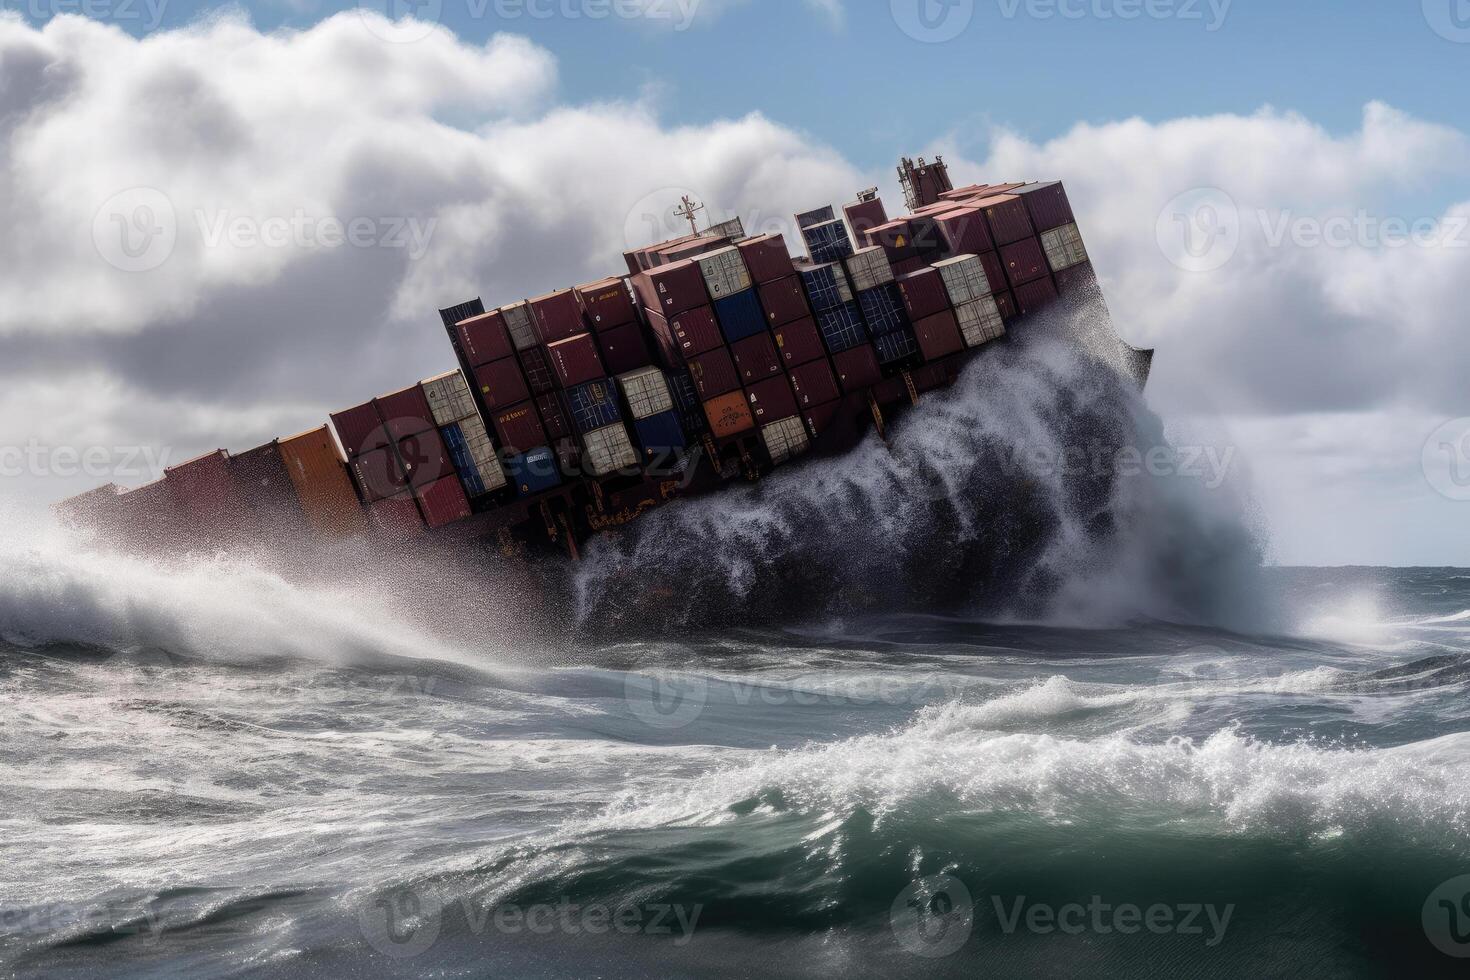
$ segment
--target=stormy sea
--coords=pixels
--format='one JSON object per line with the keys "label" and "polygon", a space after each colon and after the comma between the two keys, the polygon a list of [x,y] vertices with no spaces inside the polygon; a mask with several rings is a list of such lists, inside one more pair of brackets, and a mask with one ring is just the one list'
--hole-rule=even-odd
{"label": "stormy sea", "polygon": [[1007,344],[850,455],[795,464],[759,485],[669,507],[588,548],[580,563],[499,567],[426,550],[388,567],[347,550],[291,566],[269,555],[133,557],[44,528],[14,529],[0,551],[0,973],[50,977],[224,977],[1463,976],[1470,933],[1470,570],[1272,567],[1243,464],[1215,442],[1151,416],[1132,385],[1063,343]]}

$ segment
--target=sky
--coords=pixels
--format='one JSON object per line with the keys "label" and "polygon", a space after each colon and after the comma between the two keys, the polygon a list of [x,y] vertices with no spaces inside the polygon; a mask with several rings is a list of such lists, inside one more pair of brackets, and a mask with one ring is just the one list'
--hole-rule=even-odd
{"label": "sky", "polygon": [[943,153],[957,182],[1064,178],[1120,333],[1159,352],[1148,398],[1177,440],[1228,449],[1253,493],[1273,560],[1295,564],[1470,564],[1470,335],[1464,294],[1470,270],[1470,8],[1463,0],[710,0],[390,0],[343,7],[293,0],[223,7],[169,0],[0,0],[0,268],[0,492],[17,515],[101,483],[142,484],[165,465],[220,446],[236,450],[320,424],[329,411],[453,366],[436,309],[478,295],[493,305],[620,271],[622,250],[651,240],[650,220],[684,192],[756,229],[789,230],[790,214],[879,185],[893,212],[902,204],[893,170],[899,156]]}

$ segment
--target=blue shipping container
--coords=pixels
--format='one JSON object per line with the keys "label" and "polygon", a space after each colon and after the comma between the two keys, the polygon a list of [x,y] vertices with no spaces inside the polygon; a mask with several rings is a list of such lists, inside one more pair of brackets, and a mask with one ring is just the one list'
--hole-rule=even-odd
{"label": "blue shipping container", "polygon": [[835,354],[854,348],[866,342],[867,338],[859,309],[855,303],[847,303],[834,309],[822,312],[817,315],[817,322],[824,342],[829,352]]}
{"label": "blue shipping container", "polygon": [[688,372],[668,372],[668,379],[671,395],[685,431],[692,434],[701,434],[708,428],[708,421],[692,379]]}
{"label": "blue shipping container", "polygon": [[754,289],[748,289],[714,301],[713,306],[723,335],[729,344],[766,331],[767,325],[765,314]]}
{"label": "blue shipping container", "polygon": [[467,494],[472,498],[487,493],[482,477],[469,449],[459,423],[454,423],[447,426],[441,427],[440,431],[452,460]]}
{"label": "blue shipping container", "polygon": [[567,389],[567,398],[572,414],[573,425],[581,435],[621,422],[619,396],[614,382],[610,379],[600,379]]}
{"label": "blue shipping container", "polygon": [[815,262],[830,262],[839,260],[852,254],[853,248],[843,221],[836,220],[803,228],[802,235],[808,247],[811,260]]}
{"label": "blue shipping container", "polygon": [[838,265],[830,263],[802,269],[800,273],[811,303],[812,309],[819,312],[836,308],[851,299],[851,292],[844,270]]}
{"label": "blue shipping container", "polygon": [[529,496],[550,490],[561,484],[561,477],[557,457],[550,448],[542,447],[517,456],[513,456],[506,460],[506,468],[511,481],[522,495]]}
{"label": "blue shipping container", "polygon": [[901,295],[896,285],[888,284],[858,293],[858,299],[863,316],[874,337],[908,328],[909,321]]}
{"label": "blue shipping container", "polygon": [[670,452],[684,449],[688,444],[677,413],[671,411],[657,414],[644,419],[635,421],[634,428],[638,443],[646,460],[659,458]]}
{"label": "blue shipping container", "polygon": [[879,363],[885,365],[891,364],[917,355],[919,351],[917,340],[907,329],[876,336],[874,341]]}

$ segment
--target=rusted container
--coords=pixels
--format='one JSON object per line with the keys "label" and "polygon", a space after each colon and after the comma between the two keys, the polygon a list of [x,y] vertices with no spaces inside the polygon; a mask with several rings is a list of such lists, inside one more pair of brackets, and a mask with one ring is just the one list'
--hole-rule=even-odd
{"label": "rusted container", "polygon": [[529,402],[493,413],[492,424],[499,446],[511,454],[519,454],[548,445],[549,441],[533,403]]}
{"label": "rusted container", "polygon": [[431,528],[441,528],[468,519],[472,513],[469,501],[459,480],[453,474],[425,485],[416,487],[414,492],[425,523]]}
{"label": "rusted container", "polygon": [[949,299],[942,275],[931,266],[898,278],[897,285],[910,321],[914,322],[949,309]]}
{"label": "rusted container", "polygon": [[650,366],[654,361],[645,341],[642,327],[636,322],[606,329],[597,336],[602,351],[603,361],[608,373],[612,375],[623,374]]}
{"label": "rusted container", "polygon": [[764,332],[735,343],[731,348],[731,354],[743,385],[748,386],[756,382],[781,375],[782,371],[781,362],[771,333]]}
{"label": "rusted container", "polygon": [[345,452],[349,458],[389,445],[390,438],[375,401],[330,414],[330,419]]}
{"label": "rusted container", "polygon": [[995,247],[986,221],[979,208],[964,208],[947,212],[935,218],[935,225],[947,252],[952,255],[971,254],[993,251]]}
{"label": "rusted container", "polygon": [[517,360],[512,357],[479,366],[474,369],[476,382],[488,410],[506,408],[523,402],[530,397],[530,391]]}
{"label": "rusted container", "polygon": [[773,331],[773,337],[782,362],[788,368],[825,358],[826,351],[820,333],[814,320],[808,317],[780,326]]}
{"label": "rusted container", "polygon": [[637,318],[632,296],[626,280],[616,277],[611,277],[598,282],[577,287],[574,291],[585,321],[596,331],[601,332],[637,322]]}
{"label": "rusted container", "polygon": [[397,439],[435,428],[435,423],[432,411],[421,384],[415,384],[398,391],[378,397],[375,401],[390,438]]}
{"label": "rusted container", "polygon": [[782,279],[765,283],[757,288],[761,305],[765,311],[768,324],[773,328],[812,315],[800,277],[793,275]]}
{"label": "rusted container", "polygon": [[691,359],[688,364],[689,372],[701,401],[707,401],[736,389],[740,386],[739,375],[729,351],[725,348],[718,348]]}
{"label": "rusted container", "polygon": [[408,477],[409,484],[414,487],[422,487],[455,473],[455,468],[446,444],[440,432],[436,429],[405,438],[398,443],[398,457]]}
{"label": "rusted container", "polygon": [[976,204],[986,218],[991,237],[998,247],[1035,236],[1035,232],[1024,204],[1017,196],[1005,194],[986,198]]}
{"label": "rusted container", "polygon": [[793,261],[782,234],[772,234],[749,239],[738,244],[751,278],[757,285],[779,281],[796,275]]}
{"label": "rusted container", "polygon": [[364,502],[370,504],[398,495],[409,483],[393,449],[385,447],[367,452],[352,461],[351,466],[358,489]]}
{"label": "rusted container", "polygon": [[674,317],[681,313],[709,303],[709,299],[699,267],[689,260],[683,260],[652,269],[633,278],[633,285],[645,308],[661,313],[666,317]]}
{"label": "rusted container", "polygon": [[844,392],[851,393],[867,388],[881,381],[882,375],[875,351],[871,344],[864,344],[835,355],[832,360],[836,375]]}
{"label": "rusted container", "polygon": [[736,390],[704,401],[703,405],[711,433],[717,438],[726,438],[753,429],[755,424],[744,390]]}
{"label": "rusted container", "polygon": [[946,310],[937,314],[915,321],[913,328],[916,339],[926,361],[933,361],[964,350],[964,343],[956,317],[952,311]]}
{"label": "rusted container", "polygon": [[514,350],[505,322],[503,314],[496,310],[459,322],[455,328],[460,347],[472,367],[513,356]]}
{"label": "rusted container", "polygon": [[791,368],[790,375],[791,386],[799,405],[803,410],[817,406],[840,397],[841,392],[835,376],[826,360],[822,359]]}
{"label": "rusted container", "polygon": [[423,518],[413,494],[407,490],[396,496],[373,503],[367,509],[369,522],[375,535],[390,543],[401,543],[418,538],[426,531]]}
{"label": "rusted container", "polygon": [[532,394],[541,394],[558,390],[560,385],[545,348],[539,345],[519,351],[519,356],[524,376]]}
{"label": "rusted container", "polygon": [[220,542],[242,537],[255,529],[253,513],[230,467],[228,454],[220,449],[166,469],[166,480],[170,493],[193,533],[212,542]]}
{"label": "rusted container", "polygon": [[607,375],[594,336],[590,332],[580,334],[549,344],[547,352],[562,389],[573,387]]}
{"label": "rusted container", "polygon": [[1025,315],[1037,312],[1056,300],[1058,293],[1050,277],[1049,276],[1016,286],[1014,291],[1017,315]]}
{"label": "rusted container", "polygon": [[338,538],[361,533],[366,529],[367,523],[344,462],[327,426],[323,425],[315,429],[282,439],[278,444],[281,456],[308,524],[316,535],[327,538]]}
{"label": "rusted container", "polygon": [[1075,223],[1075,217],[1062,182],[1046,182],[1024,186],[1015,190],[1014,195],[1022,199],[1034,227],[1038,233]]}
{"label": "rusted container", "polygon": [[531,300],[529,304],[537,336],[542,344],[549,345],[581,333],[585,330],[582,320],[580,306],[575,292],[570,289],[563,289]]}
{"label": "rusted container", "polygon": [[1013,288],[1020,285],[1049,275],[1049,269],[1045,254],[1038,240],[1033,237],[1003,247],[1000,251],[1001,259],[1006,272],[1007,280]]}

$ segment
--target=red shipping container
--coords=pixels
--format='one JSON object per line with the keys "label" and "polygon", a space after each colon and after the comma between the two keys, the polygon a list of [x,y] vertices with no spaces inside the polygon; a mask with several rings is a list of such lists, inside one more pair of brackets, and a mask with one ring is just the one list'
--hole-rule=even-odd
{"label": "red shipping container", "polygon": [[996,303],[1003,320],[1012,320],[1016,315],[1016,307],[1014,298],[1010,290],[1006,289],[995,294],[994,299]]}
{"label": "red shipping container", "polygon": [[517,360],[511,357],[476,367],[474,371],[475,382],[483,397],[487,410],[509,407],[524,401],[531,395]]}
{"label": "red shipping container", "polygon": [[758,287],[758,293],[762,306],[766,312],[768,321],[773,327],[782,325],[812,315],[800,277],[795,275],[780,280],[763,284]]}
{"label": "red shipping container", "polygon": [[628,323],[602,331],[598,336],[608,374],[614,376],[652,365],[652,358],[645,341],[641,326],[636,323]]}
{"label": "red shipping container", "polygon": [[840,397],[840,390],[835,376],[825,359],[801,365],[792,369],[790,373],[791,385],[796,395],[798,403],[803,409],[822,404]]}
{"label": "red shipping container", "polygon": [[435,428],[435,422],[426,396],[420,383],[375,399],[388,433],[394,440]]}
{"label": "red shipping container", "polygon": [[803,414],[808,430],[813,439],[817,439],[835,423],[841,403],[837,399],[821,405],[806,409]]}
{"label": "red shipping container", "polygon": [[670,335],[685,359],[713,350],[724,345],[724,340],[712,307],[705,305],[696,307],[671,318],[668,322]]}
{"label": "red shipping container", "polygon": [[331,415],[331,420],[346,455],[350,458],[387,446],[390,440],[375,402],[369,402]]}
{"label": "red shipping container", "polygon": [[561,387],[568,388],[607,376],[594,338],[591,333],[584,333],[551,344],[546,348]]}
{"label": "red shipping container", "polygon": [[438,430],[432,430],[402,439],[398,445],[398,456],[408,476],[408,483],[414,487],[421,487],[448,476],[453,476],[456,472],[446,445]]}
{"label": "red shipping container", "polygon": [[580,307],[575,293],[569,289],[564,289],[530,300],[529,305],[534,327],[542,343],[547,345],[566,339],[584,331]]}
{"label": "red shipping container", "polygon": [[975,205],[986,215],[991,237],[998,247],[1024,239],[1034,237],[1035,233],[1024,203],[1015,195],[1001,195],[982,200]]}
{"label": "red shipping container", "polygon": [[997,292],[1003,291],[1006,287],[1007,282],[1002,261],[998,252],[992,251],[978,254],[985,272],[986,277],[992,291]]}
{"label": "red shipping container", "polygon": [[741,243],[737,246],[745,262],[753,283],[758,285],[777,281],[795,275],[795,267],[783,235],[776,234],[757,237]]}
{"label": "red shipping container", "polygon": [[1084,294],[1098,289],[1098,285],[1095,272],[1090,262],[1085,262],[1055,273],[1055,281],[1060,293],[1064,295],[1075,293]]}
{"label": "red shipping container", "polygon": [[928,265],[923,258],[916,256],[897,262],[891,263],[895,277],[900,277],[921,270]]}
{"label": "red shipping container", "polygon": [[1067,225],[1075,222],[1075,218],[1063,185],[1059,182],[1051,182],[1028,187],[1016,195],[1022,199],[1034,227],[1038,233]]}
{"label": "red shipping container", "polygon": [[[662,327],[656,326],[651,330],[654,343],[660,357],[660,365],[666,368],[673,369],[683,368],[685,362],[684,357],[667,330],[665,323]],[[650,322],[658,315],[650,313]]]}
{"label": "red shipping container", "polygon": [[533,394],[541,394],[557,390],[559,386],[559,382],[548,355],[544,347],[536,346],[527,348],[519,352],[522,367],[528,387]]}
{"label": "red shipping container", "polygon": [[889,221],[882,199],[875,198],[868,201],[855,202],[844,206],[844,215],[856,241],[865,241],[865,233],[885,224]]}
{"label": "red shipping container", "polygon": [[875,228],[867,232],[867,244],[884,247],[891,263],[903,261],[916,255],[909,219],[901,218]]}
{"label": "red shipping container", "polygon": [[493,413],[492,422],[499,446],[514,455],[547,445],[549,441],[533,403],[527,402],[521,405]]}
{"label": "red shipping container", "polygon": [[1006,273],[1007,280],[1013,287],[1049,275],[1049,267],[1043,249],[1037,239],[1030,238],[1002,247],[1000,254]]}
{"label": "red shipping container", "polygon": [[565,401],[565,396],[560,392],[551,392],[537,397],[534,401],[546,433],[552,441],[569,437],[574,434],[570,421],[570,413]]}
{"label": "red shipping container", "polygon": [[350,464],[357,484],[364,500],[369,503],[389,498],[402,491],[408,481],[392,449],[385,447],[367,452],[353,460]]}
{"label": "red shipping container", "polygon": [[945,249],[952,255],[977,254],[995,250],[986,221],[977,208],[964,208],[946,213],[936,218],[936,225],[945,245]]}
{"label": "red shipping container", "polygon": [[707,401],[740,388],[739,375],[730,354],[727,349],[720,348],[697,356],[689,361],[689,372],[701,401]]}
{"label": "red shipping container", "polygon": [[369,521],[375,532],[390,541],[399,542],[413,539],[423,534],[425,529],[421,513],[412,494],[406,491],[398,495],[372,504],[368,508]]}
{"label": "red shipping container", "polygon": [[1050,278],[1046,277],[1016,287],[1015,292],[1017,315],[1027,315],[1038,311],[1057,299],[1058,293]]}
{"label": "red shipping container", "polygon": [[946,387],[951,384],[953,379],[950,373],[949,365],[947,361],[936,363],[928,364],[911,371],[911,378],[917,392],[922,393]]}
{"label": "red shipping container", "polygon": [[754,420],[744,391],[738,389],[705,402],[703,407],[713,435],[719,440],[744,432],[754,426]]}
{"label": "red shipping container", "polygon": [[740,376],[742,384],[746,385],[778,375],[782,372],[781,363],[774,340],[771,334],[765,332],[740,340],[731,346],[731,354]]}
{"label": "red shipping container", "polygon": [[456,332],[460,347],[472,367],[513,356],[514,349],[501,312],[493,311],[465,320],[456,325]]}
{"label": "red shipping container", "polygon": [[709,300],[702,273],[696,264],[686,259],[655,268],[634,277],[634,286],[645,308],[662,313],[665,317],[672,317],[696,307],[708,304]]}
{"label": "red shipping container", "polygon": [[577,287],[574,291],[586,321],[592,325],[593,329],[600,332],[636,322],[637,318],[631,294],[624,280],[614,277],[599,282]]}
{"label": "red shipping container", "polygon": [[938,251],[943,248],[945,243],[939,231],[936,219],[933,215],[915,215],[909,219],[911,242],[914,249],[921,254],[926,254]]}
{"label": "red shipping container", "polygon": [[190,530],[212,538],[243,535],[253,531],[253,515],[244,490],[235,479],[227,452],[217,450],[166,470],[167,490],[180,510],[187,515]]}
{"label": "red shipping container", "polygon": [[916,321],[948,309],[950,305],[947,289],[939,271],[930,266],[897,279],[897,284],[911,321]]}
{"label": "red shipping container", "polygon": [[753,415],[758,425],[764,425],[797,415],[800,411],[789,380],[783,375],[760,382],[747,388],[747,395]]}
{"label": "red shipping container", "polygon": [[869,344],[864,344],[833,356],[833,363],[836,375],[845,393],[850,393],[870,387],[878,383],[883,379],[874,348]]}
{"label": "red shipping container", "polygon": [[440,528],[469,518],[473,512],[458,477],[450,475],[425,486],[416,487],[415,492],[425,523],[432,528]]}
{"label": "red shipping container", "polygon": [[789,368],[825,357],[825,349],[820,332],[812,318],[808,317],[777,327],[773,333],[778,352],[783,363]]}
{"label": "red shipping container", "polygon": [[906,381],[903,375],[885,379],[871,389],[871,394],[874,400],[882,407],[911,402]]}
{"label": "red shipping container", "polygon": [[914,332],[926,361],[933,361],[964,349],[964,344],[957,320],[953,312],[947,311],[914,322]]}

